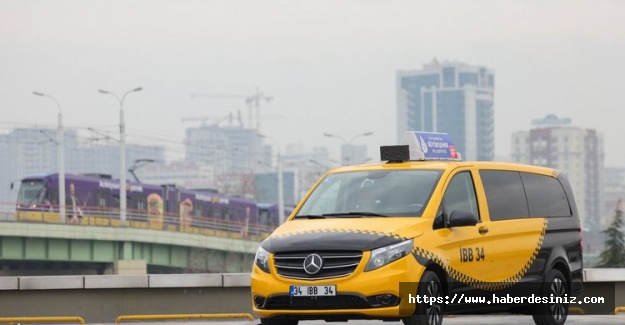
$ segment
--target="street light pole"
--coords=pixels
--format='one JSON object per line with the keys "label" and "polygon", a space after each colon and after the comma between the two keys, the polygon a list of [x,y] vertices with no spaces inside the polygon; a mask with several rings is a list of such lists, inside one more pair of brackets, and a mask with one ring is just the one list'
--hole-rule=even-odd
{"label": "street light pole", "polygon": [[126,92],[121,98],[112,92],[100,89],[99,92],[103,94],[108,94],[114,96],[118,100],[120,107],[120,222],[122,225],[126,225],[126,211],[127,207],[126,198],[126,169],[125,146],[125,130],[124,111],[123,104],[126,96],[132,92],[137,92],[142,90],[142,87],[137,87]]}
{"label": "street light pole", "polygon": [[62,111],[59,102],[53,97],[49,95],[36,91],[32,93],[37,96],[47,97],[51,99],[56,103],[58,110],[58,117],[57,140],[57,159],[59,178],[58,190],[59,192],[59,207],[60,219],[61,223],[65,224],[67,220],[66,215],[65,199],[66,195],[65,190],[65,169],[64,146],[64,141],[63,120]]}
{"label": "street light pole", "polygon": [[285,220],[284,207],[284,201],[283,176],[281,152],[280,146],[278,142],[274,139],[261,134],[256,135],[261,138],[268,139],[275,143],[277,148],[277,170],[278,176],[277,174],[278,192],[278,212],[279,224],[283,224]]}
{"label": "street light pole", "polygon": [[[333,134],[327,133],[323,133],[323,135],[327,137],[336,138],[342,141],[344,145],[348,146],[349,151],[348,155],[345,156],[346,165],[348,165],[351,163],[351,159],[353,154],[353,149],[352,144],[354,140],[360,137],[368,136],[373,135],[373,132],[369,131],[370,132],[365,132],[354,136],[348,141],[344,138],[340,136]],[[343,160],[342,158],[341,161]]]}
{"label": "street light pole", "polygon": [[284,208],[284,190],[283,188],[284,184],[283,177],[283,171],[282,160],[281,156],[280,147],[278,147],[277,155],[278,183],[278,206],[279,210],[278,215],[280,224],[284,223],[285,219]]}

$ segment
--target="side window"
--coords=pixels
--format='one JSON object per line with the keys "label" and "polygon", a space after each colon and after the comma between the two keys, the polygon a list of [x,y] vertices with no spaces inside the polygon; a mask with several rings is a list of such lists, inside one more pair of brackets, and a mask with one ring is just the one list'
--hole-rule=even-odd
{"label": "side window", "polygon": [[480,175],[484,188],[491,220],[495,221],[500,220],[525,218],[529,217],[528,207],[524,189],[519,172],[494,170],[481,170]]}
{"label": "side window", "polygon": [[530,217],[566,217],[572,215],[569,203],[566,194],[562,185],[556,178],[542,175],[527,173],[521,173],[523,183],[527,197],[529,208]]}
{"label": "side window", "polygon": [[474,214],[479,221],[479,216],[475,191],[472,178],[470,172],[463,172],[454,176],[449,184],[444,196],[443,201],[444,208],[447,214],[451,214],[455,210],[470,212]]}

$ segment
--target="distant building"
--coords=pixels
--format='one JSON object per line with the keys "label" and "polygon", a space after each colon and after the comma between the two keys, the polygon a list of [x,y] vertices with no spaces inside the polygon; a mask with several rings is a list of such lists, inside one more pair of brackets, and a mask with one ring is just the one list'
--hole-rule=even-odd
{"label": "distant building", "polygon": [[217,174],[239,173],[241,172],[252,173],[261,157],[261,140],[257,135],[256,129],[243,128],[242,126],[233,126],[221,127],[217,125],[203,125],[199,127],[187,128],[185,142],[185,161],[190,162],[199,163],[213,166]]}
{"label": "distant building", "polygon": [[148,164],[136,171],[136,173],[142,183],[154,184],[158,185],[167,184],[173,184],[182,188],[193,189],[218,190],[218,185],[215,178],[215,173],[212,166],[198,164],[190,162],[177,161],[168,163],[156,163]]}
{"label": "distant building", "polygon": [[[283,173],[284,177],[283,192],[286,205],[295,205],[300,201],[310,188],[319,178],[324,173],[330,168],[328,165],[330,160],[328,148],[324,147],[314,147],[311,151],[307,151],[303,144],[290,144],[286,146],[286,150],[280,153]],[[277,152],[273,152],[271,145],[265,145],[263,150],[264,154],[264,158],[259,165],[261,169],[257,173],[255,177],[256,185],[256,198],[262,202],[271,203],[277,203],[278,194],[277,193]]]}
{"label": "distant building", "polygon": [[618,199],[625,199],[625,168],[619,167],[607,167],[604,169],[603,186],[603,211],[605,211],[605,218],[600,228],[605,230],[613,219],[617,205]]}
{"label": "distant building", "polygon": [[604,218],[602,198],[603,160],[603,141],[602,136],[592,129],[583,129],[571,125],[571,120],[567,118],[559,118],[554,115],[549,115],[542,119],[534,120],[532,129],[528,131],[519,131],[512,134],[511,153],[512,161],[516,162],[555,168],[565,173],[571,184],[584,229],[592,232],[601,230]]}
{"label": "distant building", "polygon": [[371,158],[368,155],[368,150],[366,145],[346,144],[341,145],[341,165],[352,165],[361,164],[367,161]]}
{"label": "distant building", "polygon": [[212,166],[215,172],[216,181],[223,193],[250,197],[254,196],[254,173],[258,168],[258,162],[264,158],[261,143],[261,138],[258,137],[256,129],[251,129],[240,126],[231,126],[221,127],[217,124],[211,125],[204,124],[198,127],[188,128],[186,132],[185,145],[185,161],[205,165]]}
{"label": "distant building", "polygon": [[283,171],[294,173],[294,187],[295,203],[299,202],[308,191],[316,182],[322,174],[328,170],[330,161],[328,148],[324,147],[315,147],[310,151],[305,151],[303,145],[296,146],[290,144],[282,157],[283,167]]}
{"label": "distant building", "polygon": [[494,72],[486,67],[453,62],[439,62],[435,60],[419,70],[403,71],[397,72],[397,140],[399,141],[406,131],[416,131],[441,132],[450,134],[456,147],[465,160],[494,160]]}
{"label": "distant building", "polygon": [[[110,175],[114,178],[120,178],[120,148],[119,144],[94,145],[87,144],[74,147],[69,147],[66,142],[66,171],[73,173],[93,173],[106,174]],[[165,162],[165,148],[162,146],[151,146],[131,144],[126,144],[126,168],[130,168],[136,160],[144,159],[148,159],[160,162]],[[127,171],[126,179],[129,181],[134,181],[133,176]]]}
{"label": "distant building", "polygon": [[[258,202],[267,203],[278,203],[278,181],[277,172],[269,172],[267,173],[258,173],[254,175],[255,183],[255,190],[254,197]],[[295,199],[295,174],[291,171],[285,171],[283,174],[283,193],[285,206],[293,206],[297,203]]]}

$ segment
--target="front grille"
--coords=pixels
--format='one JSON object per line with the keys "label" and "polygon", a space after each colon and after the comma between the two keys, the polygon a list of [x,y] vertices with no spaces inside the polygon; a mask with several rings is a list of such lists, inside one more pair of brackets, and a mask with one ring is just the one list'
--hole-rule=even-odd
{"label": "front grille", "polygon": [[287,295],[281,295],[269,297],[265,302],[265,304],[262,309],[274,309],[311,310],[347,309],[359,309],[372,308],[365,298],[357,295],[347,294],[339,294],[335,296],[307,297],[291,297]]}
{"label": "front grille", "polygon": [[[359,264],[362,257],[362,251],[323,251],[317,252],[310,251],[306,252],[299,252],[277,253],[274,256],[274,264],[280,276],[291,278],[306,279],[319,279],[339,277],[351,274]],[[311,254],[316,254],[320,255],[323,261],[321,270],[315,274],[308,274],[304,269],[304,260]]]}

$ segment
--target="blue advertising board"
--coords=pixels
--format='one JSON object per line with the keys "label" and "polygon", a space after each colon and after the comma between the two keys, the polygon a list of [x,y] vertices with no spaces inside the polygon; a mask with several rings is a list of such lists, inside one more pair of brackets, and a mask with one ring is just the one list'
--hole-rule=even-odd
{"label": "blue advertising board", "polygon": [[410,137],[412,137],[419,150],[423,153],[423,158],[426,160],[458,160],[460,157],[456,149],[450,136],[445,133],[422,132],[416,131],[409,131]]}

